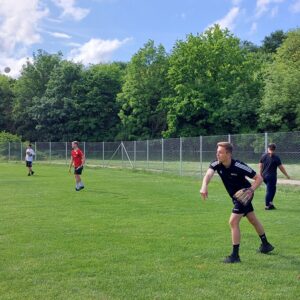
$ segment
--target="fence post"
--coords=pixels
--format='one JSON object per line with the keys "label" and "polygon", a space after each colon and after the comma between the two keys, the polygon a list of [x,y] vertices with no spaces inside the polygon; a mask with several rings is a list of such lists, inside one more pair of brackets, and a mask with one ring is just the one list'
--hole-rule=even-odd
{"label": "fence post", "polygon": [[34,159],[36,162],[37,158],[37,150],[36,141],[35,143],[35,148],[34,152],[35,150],[35,155]]}
{"label": "fence post", "polygon": [[231,134],[228,134],[228,142],[231,143]]}
{"label": "fence post", "polygon": [[8,160],[10,161],[11,152],[10,143],[9,141],[8,154]]}
{"label": "fence post", "polygon": [[203,168],[202,170],[203,166],[203,143],[202,139],[203,139],[201,135],[200,138],[200,177],[204,176],[203,175]]}
{"label": "fence post", "polygon": [[164,173],[164,140],[162,137],[161,141],[162,147],[162,170]]}
{"label": "fence post", "polygon": [[50,164],[51,162],[52,158],[51,160],[52,153],[51,144],[51,140],[49,143],[49,154]]}
{"label": "fence post", "polygon": [[102,154],[103,168],[105,165],[105,143],[103,140],[102,145]]}
{"label": "fence post", "polygon": [[67,142],[65,142],[65,151],[66,165],[68,162],[67,163],[68,160],[68,149]]}
{"label": "fence post", "polygon": [[20,157],[22,162],[22,153],[23,151],[22,146],[22,142],[20,142]]}
{"label": "fence post", "polygon": [[85,162],[87,157],[86,152],[86,142],[83,142],[83,151],[85,158]]}
{"label": "fence post", "polygon": [[265,151],[267,154],[268,144],[268,134],[269,133],[265,132]]}
{"label": "fence post", "polygon": [[147,147],[147,167],[149,170],[149,141],[147,138],[147,145],[146,143]]}
{"label": "fence post", "polygon": [[134,169],[136,166],[136,141],[134,141]]}
{"label": "fence post", "polygon": [[182,176],[182,139],[180,136],[180,176]]}
{"label": "fence post", "polygon": [[122,169],[123,167],[123,158],[124,154],[123,145],[123,141],[121,141],[121,153],[122,165]]}

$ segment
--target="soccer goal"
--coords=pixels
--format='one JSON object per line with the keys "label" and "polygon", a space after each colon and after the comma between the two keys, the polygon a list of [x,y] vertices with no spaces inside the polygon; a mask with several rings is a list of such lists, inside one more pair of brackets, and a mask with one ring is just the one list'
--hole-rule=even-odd
{"label": "soccer goal", "polygon": [[108,161],[105,165],[105,167],[111,167],[115,165],[117,163],[120,167],[120,162],[122,166],[122,167],[126,168],[130,167],[129,168],[133,169],[134,167],[127,150],[123,142],[121,142],[111,156]]}

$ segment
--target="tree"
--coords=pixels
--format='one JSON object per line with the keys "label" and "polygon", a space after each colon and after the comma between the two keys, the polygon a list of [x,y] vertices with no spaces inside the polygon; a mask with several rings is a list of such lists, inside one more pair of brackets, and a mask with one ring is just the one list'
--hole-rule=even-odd
{"label": "tree", "polygon": [[12,131],[13,129],[12,112],[14,96],[13,92],[13,88],[14,80],[11,79],[4,75],[0,75],[0,131],[6,130],[7,131]]}
{"label": "tree", "polygon": [[13,116],[16,133],[23,136],[26,140],[36,140],[39,138],[38,134],[35,130],[36,122],[32,120],[29,112],[34,105],[33,98],[42,98],[47,88],[47,85],[53,71],[59,64],[62,58],[62,53],[54,54],[49,54],[42,50],[38,50],[38,52],[33,54],[33,62],[29,61],[23,66],[20,77],[16,82],[14,89],[15,97],[13,108]]}
{"label": "tree", "polygon": [[269,53],[276,53],[277,50],[281,45],[287,37],[287,34],[281,30],[277,30],[264,38],[263,42],[261,47],[264,52]]}
{"label": "tree", "polygon": [[68,61],[62,61],[53,72],[47,86],[44,96],[40,98],[34,97],[34,105],[30,112],[30,116],[36,123],[36,128],[40,139],[47,140],[64,141],[77,139],[78,140],[90,141],[113,140],[117,133],[117,127],[120,122],[118,115],[120,107],[116,101],[117,93],[121,91],[122,78],[125,66],[119,63],[93,65],[86,69],[80,64]]}
{"label": "tree", "polygon": [[265,82],[266,80],[265,90],[260,111],[260,126],[261,130],[282,131],[300,130],[300,46],[300,29],[289,32],[286,39],[278,50],[274,57],[274,62],[268,66]]}
{"label": "tree", "polygon": [[80,128],[77,126],[80,116],[77,112],[78,106],[76,97],[77,95],[77,85],[81,85],[83,65],[64,60],[59,63],[53,70],[50,78],[47,84],[47,89],[42,97],[33,97],[33,104],[29,112],[30,119],[34,121],[36,130],[39,140],[43,140],[66,141],[74,138],[74,134],[80,134]]}
{"label": "tree", "polygon": [[240,44],[241,49],[244,49],[250,52],[258,52],[260,48],[258,48],[260,47],[251,42],[246,40],[243,41],[241,41]]}
{"label": "tree", "polygon": [[119,114],[123,127],[119,138],[127,139],[148,138],[155,138],[161,136],[161,132],[165,129],[166,123],[165,113],[160,105],[161,99],[168,95],[169,89],[166,78],[168,69],[168,57],[162,44],[156,47],[151,39],[134,55],[128,65],[122,90],[117,99],[121,106],[121,109]]}
{"label": "tree", "polygon": [[110,64],[100,64],[92,66],[85,72],[83,74],[83,78],[81,84],[77,89],[77,98],[78,124],[73,126],[81,129],[80,139],[87,141],[110,141],[115,139],[120,121],[118,114],[120,110],[120,105],[116,102],[117,94],[121,91],[121,87],[123,82],[123,78],[126,66],[122,63],[114,63]]}
{"label": "tree", "polygon": [[200,35],[188,35],[186,41],[177,41],[170,58],[170,66],[168,76],[172,90],[170,96],[164,99],[164,105],[167,112],[168,127],[164,134],[165,137],[178,136],[195,136],[205,134],[217,134],[255,131],[256,125],[257,106],[260,100],[259,95],[260,81],[256,73],[259,67],[255,60],[255,54],[241,48],[239,39],[235,37],[227,30],[221,30],[217,24]]}
{"label": "tree", "polygon": [[18,136],[5,131],[0,131],[0,143],[13,142],[21,142],[21,137]]}

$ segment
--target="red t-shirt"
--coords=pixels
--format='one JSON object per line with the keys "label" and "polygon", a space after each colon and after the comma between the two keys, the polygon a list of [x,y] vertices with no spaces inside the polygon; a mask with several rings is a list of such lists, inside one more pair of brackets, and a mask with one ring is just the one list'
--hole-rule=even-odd
{"label": "red t-shirt", "polygon": [[72,150],[71,153],[72,158],[73,156],[74,167],[76,168],[82,165],[83,152],[78,148],[77,150]]}

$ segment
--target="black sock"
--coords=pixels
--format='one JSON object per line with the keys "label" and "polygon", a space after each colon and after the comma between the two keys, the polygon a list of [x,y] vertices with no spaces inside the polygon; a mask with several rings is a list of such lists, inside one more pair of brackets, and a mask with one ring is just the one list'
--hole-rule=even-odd
{"label": "black sock", "polygon": [[268,243],[265,233],[259,236],[261,240],[263,245],[269,244]]}
{"label": "black sock", "polygon": [[235,257],[239,256],[239,244],[235,245],[233,245],[232,256],[236,256]]}

